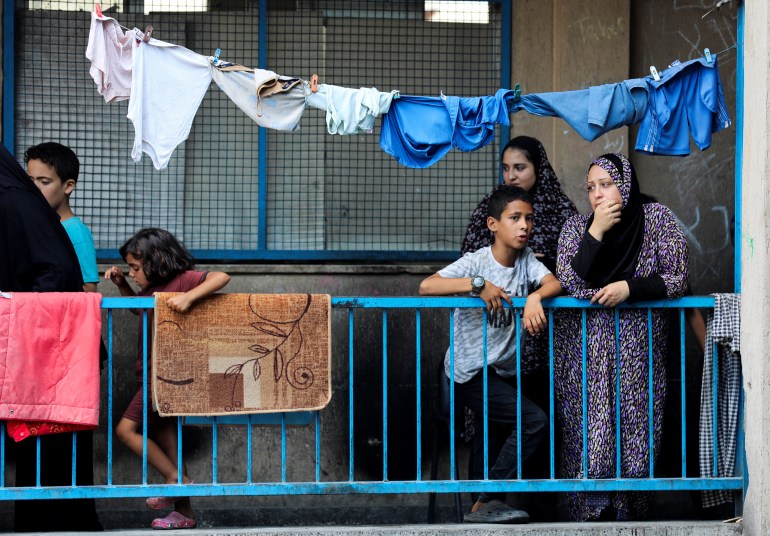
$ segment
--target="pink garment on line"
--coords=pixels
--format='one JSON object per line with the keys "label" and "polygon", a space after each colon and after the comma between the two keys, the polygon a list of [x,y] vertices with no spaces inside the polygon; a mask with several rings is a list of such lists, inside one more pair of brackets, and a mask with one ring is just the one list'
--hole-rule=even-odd
{"label": "pink garment on line", "polygon": [[31,293],[13,292],[10,298],[0,297],[0,419],[12,421],[25,421],[27,426],[9,426],[9,432],[16,431],[17,441],[32,434],[29,428],[37,434],[93,428],[98,425],[99,409],[99,351],[101,331],[101,295],[96,293]]}

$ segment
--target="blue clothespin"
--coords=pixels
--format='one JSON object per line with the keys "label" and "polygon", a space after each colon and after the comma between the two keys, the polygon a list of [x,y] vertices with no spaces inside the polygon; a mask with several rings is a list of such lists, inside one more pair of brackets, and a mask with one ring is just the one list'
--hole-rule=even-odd
{"label": "blue clothespin", "polygon": [[708,63],[713,63],[715,58],[711,53],[708,47],[704,49],[704,54],[705,58]]}
{"label": "blue clothespin", "polygon": [[214,58],[213,61],[213,65],[218,65],[221,51],[218,47],[215,52]]}

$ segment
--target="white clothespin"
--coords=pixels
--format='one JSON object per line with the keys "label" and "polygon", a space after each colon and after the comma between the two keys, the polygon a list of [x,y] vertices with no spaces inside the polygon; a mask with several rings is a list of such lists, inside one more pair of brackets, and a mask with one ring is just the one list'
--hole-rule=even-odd
{"label": "white clothespin", "polygon": [[7,293],[0,291],[0,298],[10,299],[12,298],[12,294],[11,293]]}
{"label": "white clothespin", "polygon": [[650,72],[652,76],[655,81],[660,81],[660,76],[655,66],[650,66]]}
{"label": "white clothespin", "polygon": [[708,63],[713,63],[714,61],[714,57],[711,53],[708,47],[704,49],[704,54],[705,58]]}

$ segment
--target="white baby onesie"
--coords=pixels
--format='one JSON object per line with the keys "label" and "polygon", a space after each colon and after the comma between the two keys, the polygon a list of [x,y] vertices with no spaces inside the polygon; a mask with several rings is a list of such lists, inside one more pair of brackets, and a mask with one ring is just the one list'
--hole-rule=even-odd
{"label": "white baby onesie", "polygon": [[127,117],[134,123],[135,133],[132,157],[138,163],[141,159],[141,153],[145,152],[151,157],[154,167],[159,170],[166,167],[175,148],[188,137],[194,117],[211,82],[208,58],[183,47],[151,38],[149,43],[142,42],[134,48],[131,93]]}

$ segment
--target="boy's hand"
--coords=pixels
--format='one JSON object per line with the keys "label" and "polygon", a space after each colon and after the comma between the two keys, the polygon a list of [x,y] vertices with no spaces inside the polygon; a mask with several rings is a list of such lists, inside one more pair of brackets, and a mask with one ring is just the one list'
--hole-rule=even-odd
{"label": "boy's hand", "polygon": [[528,296],[523,311],[523,323],[530,335],[537,335],[544,331],[547,325],[547,318],[541,303],[541,295],[534,293]]}
{"label": "boy's hand", "polygon": [[184,313],[189,309],[193,302],[188,296],[187,293],[185,293],[169,298],[166,303],[167,307],[172,310],[179,313]]}
{"label": "boy's hand", "polygon": [[503,307],[503,300],[507,301],[509,305],[512,303],[510,297],[504,292],[502,288],[498,287],[489,281],[485,281],[484,287],[478,296],[487,304],[487,310],[500,309]]}
{"label": "boy's hand", "polygon": [[609,307],[613,307],[627,300],[630,295],[630,291],[627,281],[618,281],[609,284],[595,293],[591,300],[592,304],[597,302],[602,305]]}
{"label": "boy's hand", "polygon": [[127,284],[124,274],[121,269],[115,266],[113,266],[105,271],[104,278],[109,280],[119,287]]}

